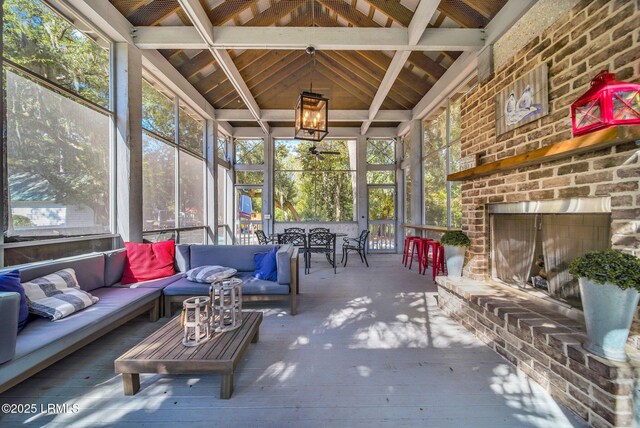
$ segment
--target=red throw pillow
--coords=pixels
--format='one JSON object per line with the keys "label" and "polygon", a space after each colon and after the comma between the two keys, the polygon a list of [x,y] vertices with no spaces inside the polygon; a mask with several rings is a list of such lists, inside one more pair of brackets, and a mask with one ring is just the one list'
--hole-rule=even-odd
{"label": "red throw pillow", "polygon": [[121,281],[122,285],[170,276],[175,274],[174,264],[175,244],[174,240],[160,242],[147,244],[143,243],[125,242],[126,251],[127,255],[124,270]]}

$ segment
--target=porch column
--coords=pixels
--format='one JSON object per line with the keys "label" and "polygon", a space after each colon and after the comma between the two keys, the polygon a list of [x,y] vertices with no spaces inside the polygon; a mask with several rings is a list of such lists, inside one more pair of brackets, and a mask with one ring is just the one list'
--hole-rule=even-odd
{"label": "porch column", "polygon": [[206,204],[206,224],[209,226],[207,232],[207,244],[217,244],[217,214],[218,210],[217,203],[217,162],[216,158],[217,148],[217,122],[213,120],[206,120],[205,143],[206,175],[205,174]]}
{"label": "porch column", "polygon": [[423,122],[419,119],[415,119],[410,122],[410,131],[409,129],[411,143],[410,164],[410,169],[412,184],[412,193],[411,214],[412,222],[416,224],[420,224],[424,222],[423,214],[424,210],[423,178],[422,173],[422,164],[423,130]]}
{"label": "porch column", "polygon": [[273,207],[274,203],[274,146],[275,142],[271,134],[265,135],[264,154],[265,158],[263,180],[263,229],[266,235],[270,235],[273,231],[274,211]]}
{"label": "porch column", "polygon": [[143,217],[142,194],[142,100],[142,62],[140,50],[124,42],[114,43],[115,83],[116,146],[115,152],[116,166],[116,229],[123,241],[142,242]]}
{"label": "porch column", "polygon": [[358,230],[360,232],[368,227],[368,204],[367,173],[367,164],[366,160],[367,146],[367,139],[365,136],[361,135],[357,137],[356,150],[356,188],[357,196],[356,198],[357,204],[355,212],[357,216]]}
{"label": "porch column", "polygon": [[396,143],[395,157],[396,167],[396,213],[398,229],[396,232],[397,240],[398,252],[401,253],[403,249],[403,245],[406,234],[406,229],[400,226],[405,222],[405,180],[403,167],[402,163],[404,150],[404,144],[401,136],[396,136]]}

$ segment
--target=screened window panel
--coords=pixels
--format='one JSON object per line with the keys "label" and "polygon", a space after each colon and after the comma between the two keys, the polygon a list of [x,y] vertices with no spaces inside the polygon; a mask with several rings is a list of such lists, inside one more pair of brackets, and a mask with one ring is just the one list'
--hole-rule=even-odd
{"label": "screened window panel", "polygon": [[239,139],[235,141],[235,151],[236,155],[235,158],[236,164],[243,165],[257,165],[264,164],[264,140],[260,139]]}
{"label": "screened window panel", "polygon": [[217,157],[223,160],[227,160],[227,138],[225,137],[220,137],[220,135],[217,139]]}
{"label": "screened window panel", "polygon": [[440,113],[431,120],[425,121],[424,126],[424,136],[423,153],[427,154],[438,150],[447,145],[447,139],[446,129],[447,125],[446,120],[446,110]]}
{"label": "screened window panel", "polygon": [[196,157],[181,150],[179,154],[180,179],[179,183],[180,187],[180,202],[179,227],[192,227],[204,225],[204,161]]}
{"label": "screened window panel", "polygon": [[367,171],[367,184],[395,184],[395,171]]}
{"label": "screened window panel", "polygon": [[147,133],[143,133],[143,208],[144,230],[153,230],[175,228],[175,179],[175,156],[176,149],[171,146]]}
{"label": "screened window panel", "polygon": [[395,164],[395,140],[391,139],[376,140],[370,139],[367,142],[367,163],[375,165],[390,165]]}
{"label": "screened window panel", "polygon": [[404,168],[405,188],[405,200],[404,209],[405,223],[412,223],[412,183],[411,172],[410,168]]}
{"label": "screened window panel", "polygon": [[203,156],[204,138],[204,120],[181,102],[180,104],[179,117],[179,145],[200,156]]}
{"label": "screened window panel", "polygon": [[6,235],[37,236],[98,234],[110,231],[110,117],[49,89],[6,68],[6,88],[7,173],[9,188],[9,229]]}
{"label": "screened window panel", "polygon": [[228,224],[227,215],[227,206],[229,198],[228,193],[231,185],[229,177],[229,170],[219,165],[218,164],[217,171],[217,193],[218,203],[217,205],[218,209],[217,216],[219,225]]}
{"label": "screened window panel", "polygon": [[235,179],[236,184],[250,184],[255,185],[262,184],[264,180],[264,173],[261,171],[236,171],[236,181]]}
{"label": "screened window panel", "polygon": [[448,222],[447,201],[447,183],[446,179],[447,157],[447,148],[432,153],[426,156],[423,162],[424,185],[425,199],[425,219],[427,225],[446,227]]}
{"label": "screened window panel", "polygon": [[109,73],[110,69],[109,52],[74,27],[40,0],[5,0],[3,5],[4,15],[3,38],[3,54],[6,58],[55,83],[105,108],[109,108]]}
{"label": "screened window panel", "polygon": [[275,175],[275,190],[274,194],[275,216],[276,221],[354,221],[354,203],[355,173],[347,171],[340,171],[334,172],[330,171],[314,172],[290,171],[277,171]]}
{"label": "screened window panel", "polygon": [[165,138],[170,141],[175,142],[175,107],[174,100],[164,93],[162,93],[143,80],[142,85],[142,127],[147,130]]}

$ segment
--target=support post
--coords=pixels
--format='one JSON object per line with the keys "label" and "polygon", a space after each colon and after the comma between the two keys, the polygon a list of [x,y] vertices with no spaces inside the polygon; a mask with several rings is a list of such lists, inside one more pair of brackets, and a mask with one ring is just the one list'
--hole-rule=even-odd
{"label": "support post", "polygon": [[356,175],[357,207],[356,211],[357,215],[358,230],[361,231],[367,228],[368,214],[367,161],[366,163],[367,143],[367,139],[364,135],[360,135],[357,139],[356,148]]}
{"label": "support post", "polygon": [[217,163],[216,159],[217,147],[217,123],[213,120],[206,120],[205,131],[205,151],[206,173],[205,177],[206,187],[206,224],[208,225],[207,232],[207,244],[217,244],[217,199]]}
{"label": "support post", "polygon": [[274,175],[274,159],[275,143],[271,134],[267,134],[264,139],[264,160],[263,187],[263,229],[265,234],[269,235],[273,232],[274,214]]}
{"label": "support post", "polygon": [[421,119],[415,119],[410,122],[410,130],[409,130],[411,142],[410,165],[410,169],[412,184],[412,193],[411,216],[413,223],[420,224],[424,222],[424,203],[423,184],[422,161],[422,151],[424,135],[423,134],[423,124]]}
{"label": "support post", "polygon": [[114,43],[115,75],[116,151],[116,178],[118,191],[116,201],[116,218],[117,232],[124,241],[142,242],[143,219],[142,196],[142,70],[142,59],[140,50],[124,42]]}

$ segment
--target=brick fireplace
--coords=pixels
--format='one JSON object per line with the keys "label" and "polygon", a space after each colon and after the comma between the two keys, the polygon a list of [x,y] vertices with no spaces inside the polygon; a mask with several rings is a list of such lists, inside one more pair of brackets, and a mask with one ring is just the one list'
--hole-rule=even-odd
{"label": "brick fireplace", "polygon": [[[463,282],[439,278],[439,304],[447,312],[521,370],[548,388],[552,394],[583,418],[596,426],[632,426],[634,417],[633,400],[635,366],[631,364],[616,364],[587,355],[579,346],[585,336],[579,312],[565,305],[533,299],[512,287],[491,283],[490,207],[496,204],[593,198],[607,199],[610,204],[610,248],[623,250],[640,257],[640,145],[631,141],[594,151],[467,180],[462,183],[463,229],[471,239]],[[572,138],[570,104],[587,90],[593,77],[603,68],[615,73],[619,80],[640,82],[640,2],[584,0],[558,15],[555,22],[537,32],[516,54],[504,55],[496,43],[495,58],[508,57],[507,61],[498,65],[491,78],[481,83],[462,99],[462,156],[479,155],[481,165],[527,152]],[[495,96],[506,86],[543,63],[548,65],[549,115],[496,137]],[[524,34],[530,28],[538,28],[534,9],[521,19],[520,29]]]}

